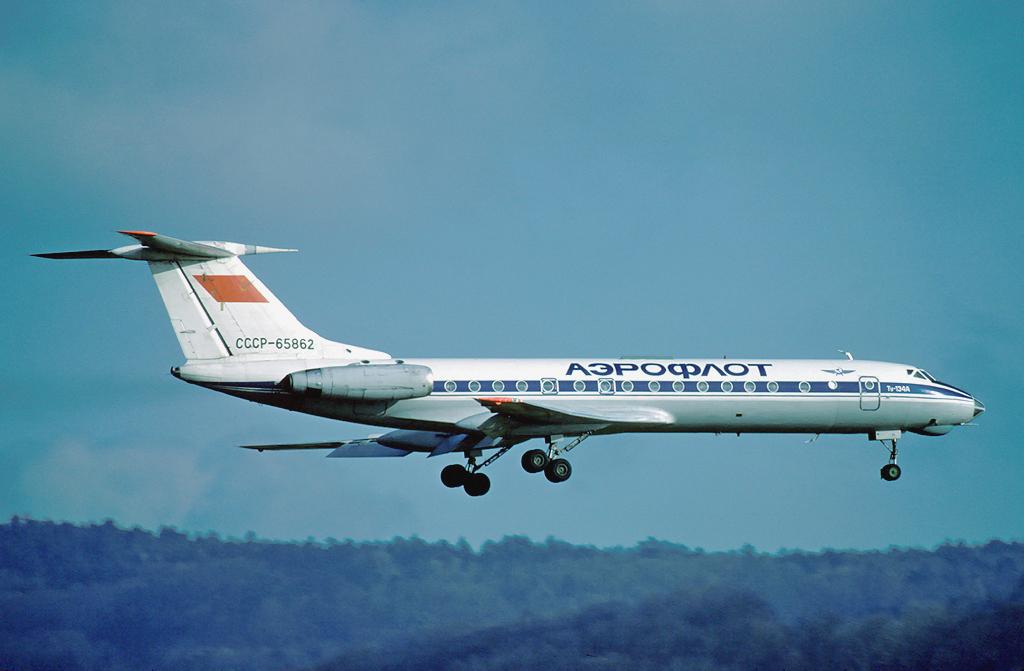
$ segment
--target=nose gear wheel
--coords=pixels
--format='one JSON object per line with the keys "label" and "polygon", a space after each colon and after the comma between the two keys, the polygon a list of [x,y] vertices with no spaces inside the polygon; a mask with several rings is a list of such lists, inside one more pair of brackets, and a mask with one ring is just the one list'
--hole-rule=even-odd
{"label": "nose gear wheel", "polygon": [[[897,446],[897,439],[892,438],[885,440],[879,440],[882,444],[889,452],[889,463],[882,467],[880,473],[881,478],[886,481],[891,482],[900,478],[901,474],[901,469],[897,462],[898,451]],[[887,441],[890,444],[886,445]]]}

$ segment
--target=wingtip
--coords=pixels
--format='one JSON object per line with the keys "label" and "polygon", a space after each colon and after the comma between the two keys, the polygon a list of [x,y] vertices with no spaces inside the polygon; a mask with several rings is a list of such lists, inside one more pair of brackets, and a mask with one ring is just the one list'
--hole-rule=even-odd
{"label": "wingtip", "polygon": [[124,235],[133,236],[155,237],[157,233],[149,231],[135,230],[118,230],[117,232]]}

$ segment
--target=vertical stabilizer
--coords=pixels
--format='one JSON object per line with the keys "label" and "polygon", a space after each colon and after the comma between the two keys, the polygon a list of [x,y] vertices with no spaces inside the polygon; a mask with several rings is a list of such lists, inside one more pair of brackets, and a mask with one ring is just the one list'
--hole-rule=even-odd
{"label": "vertical stabilizer", "polygon": [[121,231],[138,240],[140,244],[109,250],[97,250],[36,255],[56,259],[87,258],[117,258],[147,261],[184,355],[188,360],[238,359],[389,359],[386,353],[327,340],[305,327],[245,265],[238,257],[247,254],[296,251],[226,242],[195,242],[179,240],[145,231]]}

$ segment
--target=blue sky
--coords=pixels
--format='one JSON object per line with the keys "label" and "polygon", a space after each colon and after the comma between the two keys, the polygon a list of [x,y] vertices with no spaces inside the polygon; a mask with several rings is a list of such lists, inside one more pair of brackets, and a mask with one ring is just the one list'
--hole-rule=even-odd
{"label": "blue sky", "polygon": [[[4,328],[0,330],[3,434],[0,438],[0,516],[95,520],[281,538],[465,538],[474,543],[512,533],[603,545],[629,544],[649,536],[707,548],[877,547],[1024,538],[1024,455],[1018,433],[1021,384],[1024,133],[1024,10],[1020,4],[788,3],[783,8],[747,3],[676,3],[102,4],[3,2],[0,41],[0,199],[5,241]],[[117,246],[122,228],[144,228],[190,239],[219,239],[302,249],[301,256],[256,258],[250,265],[305,323],[326,336],[407,356],[686,356],[829,357],[841,346],[861,357],[914,363],[978,395],[990,408],[976,427],[941,438],[908,437],[902,445],[903,480],[880,482],[883,449],[861,437],[747,436],[663,435],[595,438],[573,453],[574,479],[558,487],[522,473],[515,457],[494,464],[492,493],[477,501],[439,486],[440,460],[339,461],[312,454],[253,454],[235,444],[357,438],[374,430],[262,407],[181,384],[166,373],[182,357],[144,265],[100,261],[57,264],[27,257],[32,252]]]}

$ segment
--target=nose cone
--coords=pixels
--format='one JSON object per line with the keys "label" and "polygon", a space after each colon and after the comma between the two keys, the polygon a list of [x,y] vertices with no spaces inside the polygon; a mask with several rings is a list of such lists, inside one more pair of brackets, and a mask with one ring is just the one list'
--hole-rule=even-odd
{"label": "nose cone", "polygon": [[985,411],[985,407],[983,403],[979,399],[975,398],[974,401],[974,417],[977,417]]}

